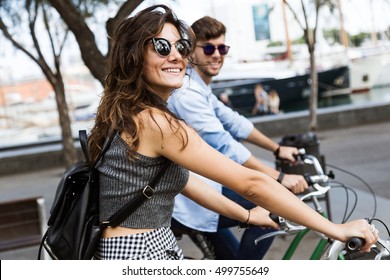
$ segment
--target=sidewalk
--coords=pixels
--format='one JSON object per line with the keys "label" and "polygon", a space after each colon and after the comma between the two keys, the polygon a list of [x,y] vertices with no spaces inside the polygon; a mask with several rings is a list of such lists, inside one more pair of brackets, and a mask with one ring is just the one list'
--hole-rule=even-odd
{"label": "sidewalk", "polygon": [[[390,122],[381,123],[335,130],[322,131],[317,133],[320,143],[320,151],[326,158],[327,163],[344,169],[364,179],[375,193],[378,204],[376,216],[390,226],[390,151],[389,147],[390,141]],[[0,201],[3,201],[41,195],[45,197],[47,213],[48,213],[59,181],[63,171],[62,167],[33,172],[0,177]],[[374,208],[374,199],[365,185],[349,175],[335,169],[328,167],[334,171],[337,180],[350,186],[358,192],[358,202],[355,211],[351,218],[357,218],[372,217]],[[336,190],[331,193],[332,214],[334,221],[339,222],[343,216],[345,205],[345,193],[341,190]],[[36,259],[37,247],[5,252],[0,252],[0,259]],[[266,254],[266,259],[280,259],[289,243],[291,237],[284,238],[279,237],[274,240],[271,250]],[[308,259],[308,252],[313,249],[310,244],[314,244],[318,240],[316,234],[310,234],[305,240],[305,246],[299,249],[294,259]],[[270,165],[274,165],[274,159],[271,153],[248,144],[247,146],[255,156],[262,159]],[[186,254],[196,258],[199,254],[197,250],[187,238],[183,238],[179,243]],[[279,141],[280,137],[273,140]]]}

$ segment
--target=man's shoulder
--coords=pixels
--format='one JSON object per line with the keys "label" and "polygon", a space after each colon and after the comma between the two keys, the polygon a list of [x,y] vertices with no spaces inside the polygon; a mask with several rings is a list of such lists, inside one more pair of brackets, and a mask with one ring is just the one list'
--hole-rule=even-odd
{"label": "man's shoulder", "polygon": [[169,102],[175,102],[180,99],[193,99],[198,97],[199,98],[205,95],[205,91],[203,87],[196,80],[191,78],[188,76],[186,76],[183,83],[183,86],[173,91],[169,99]]}

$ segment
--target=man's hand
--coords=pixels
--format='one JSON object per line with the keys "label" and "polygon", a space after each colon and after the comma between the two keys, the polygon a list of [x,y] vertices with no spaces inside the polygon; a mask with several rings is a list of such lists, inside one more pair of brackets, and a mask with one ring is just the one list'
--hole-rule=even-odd
{"label": "man's hand", "polygon": [[305,179],[302,175],[290,174],[285,174],[281,183],[284,186],[288,189],[295,194],[298,194],[304,192],[307,188],[308,190],[308,185]]}
{"label": "man's hand", "polygon": [[293,156],[297,156],[299,153],[297,148],[296,147],[286,146],[280,146],[278,156],[279,158],[287,160],[291,162],[296,162],[296,158]]}

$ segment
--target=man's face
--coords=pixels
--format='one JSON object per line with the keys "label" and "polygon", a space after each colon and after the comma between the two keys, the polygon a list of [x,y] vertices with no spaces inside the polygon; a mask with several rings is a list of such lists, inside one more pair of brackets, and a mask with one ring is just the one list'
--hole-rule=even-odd
{"label": "man's face", "polygon": [[[221,55],[217,47],[221,45],[225,44],[225,36],[221,35],[219,38],[212,39],[205,41],[197,41],[195,51],[192,56],[192,62],[194,62],[194,67],[195,69],[205,82],[207,84],[211,83],[212,77],[218,75],[223,64],[225,55]],[[203,46],[210,46],[210,45],[215,47],[214,52],[210,55],[206,55],[204,52]]]}

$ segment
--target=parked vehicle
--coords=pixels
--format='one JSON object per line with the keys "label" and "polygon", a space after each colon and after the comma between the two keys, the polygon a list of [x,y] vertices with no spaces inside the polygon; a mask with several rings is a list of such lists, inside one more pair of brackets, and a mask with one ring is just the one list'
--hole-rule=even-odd
{"label": "parked vehicle", "polygon": [[[229,99],[229,103],[232,108],[244,115],[250,115],[255,102],[254,91],[254,86],[260,82],[266,91],[276,90],[279,95],[280,101],[280,110],[285,112],[308,109],[308,101],[310,94],[310,85],[311,81],[309,73],[281,78],[276,78],[271,75],[267,76],[257,76],[253,73],[243,71],[234,76],[227,76],[214,80],[211,85],[213,91],[218,97],[222,94],[227,95]],[[349,96],[351,92],[349,84],[349,66],[341,66],[318,72],[319,81],[318,85],[319,93],[319,108],[322,102],[330,98],[343,99],[345,103],[349,102]]]}

